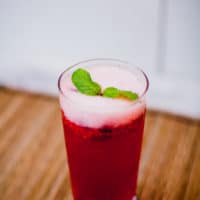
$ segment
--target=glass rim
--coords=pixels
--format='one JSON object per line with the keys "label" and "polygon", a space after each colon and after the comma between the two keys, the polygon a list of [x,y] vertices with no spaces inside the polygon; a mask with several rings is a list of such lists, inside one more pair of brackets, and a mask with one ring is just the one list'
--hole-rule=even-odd
{"label": "glass rim", "polygon": [[97,62],[100,61],[117,62],[121,64],[128,65],[130,67],[132,67],[142,74],[145,80],[146,86],[145,84],[144,90],[141,94],[137,100],[133,101],[134,104],[141,100],[146,94],[149,88],[149,80],[147,76],[143,70],[135,65],[136,64],[130,64],[132,63],[123,60],[111,58],[96,58],[92,59],[89,59],[78,62],[66,68],[59,76],[58,81],[57,83],[59,92],[65,97],[68,98],[67,96],[62,89],[61,84],[61,80],[64,74],[66,73],[75,67],[83,63],[88,63],[94,61],[94,62],[97,61]]}

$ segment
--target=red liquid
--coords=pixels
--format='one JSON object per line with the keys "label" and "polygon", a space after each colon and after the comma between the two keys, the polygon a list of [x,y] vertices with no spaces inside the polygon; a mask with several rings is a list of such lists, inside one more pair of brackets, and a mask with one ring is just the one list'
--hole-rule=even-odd
{"label": "red liquid", "polygon": [[98,129],[83,127],[77,125],[67,119],[66,119],[62,111],[65,139],[67,150],[70,173],[74,200],[131,200],[136,192],[136,187],[138,170],[142,139],[145,113],[141,114],[138,118],[134,120],[130,123],[116,128],[110,127],[106,127]]}

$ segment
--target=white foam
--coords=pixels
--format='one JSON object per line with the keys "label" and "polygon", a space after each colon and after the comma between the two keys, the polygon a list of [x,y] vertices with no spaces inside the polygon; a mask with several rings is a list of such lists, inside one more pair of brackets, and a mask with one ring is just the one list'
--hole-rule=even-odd
{"label": "white foam", "polygon": [[[116,127],[125,124],[141,115],[145,110],[145,102],[143,98],[135,102],[124,100],[107,98],[99,96],[89,96],[79,93],[76,89],[71,80],[71,73],[67,72],[61,77],[60,87],[64,94],[60,93],[60,101],[61,107],[65,115],[68,119],[76,124],[87,127],[98,128],[106,126],[112,126]],[[125,90],[130,90],[136,92],[140,95],[144,92],[145,84],[139,80],[137,74],[135,74],[126,69],[121,68],[114,66],[96,66],[94,67],[88,67],[87,69],[90,73],[93,80],[99,83],[102,87],[102,89],[112,86]]]}

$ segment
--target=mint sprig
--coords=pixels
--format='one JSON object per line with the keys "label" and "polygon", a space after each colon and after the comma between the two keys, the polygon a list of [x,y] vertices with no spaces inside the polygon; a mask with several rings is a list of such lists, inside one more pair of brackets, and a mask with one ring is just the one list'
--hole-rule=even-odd
{"label": "mint sprig", "polygon": [[120,90],[114,87],[109,87],[105,88],[103,92],[101,92],[101,86],[97,83],[93,81],[91,77],[89,72],[87,70],[80,68],[73,72],[72,77],[72,81],[73,83],[76,87],[78,91],[84,94],[92,96],[102,95],[103,97],[114,98],[121,98],[133,101],[139,98],[138,94],[131,91],[125,90]]}
{"label": "mint sprig", "polygon": [[103,92],[103,96],[105,97],[114,98],[122,98],[130,100],[134,100],[138,99],[138,95],[137,94],[132,92],[133,91],[121,90],[120,90],[114,87],[110,87],[106,88]]}
{"label": "mint sprig", "polygon": [[114,87],[109,87],[105,89],[104,88],[103,95],[105,97],[114,98],[118,98],[120,94],[120,93],[119,89],[118,89]]}
{"label": "mint sprig", "polygon": [[80,92],[87,95],[94,96],[101,94],[101,89],[100,85],[92,80],[90,75],[89,72],[84,69],[80,68],[73,72],[72,77],[72,81],[78,90]]}

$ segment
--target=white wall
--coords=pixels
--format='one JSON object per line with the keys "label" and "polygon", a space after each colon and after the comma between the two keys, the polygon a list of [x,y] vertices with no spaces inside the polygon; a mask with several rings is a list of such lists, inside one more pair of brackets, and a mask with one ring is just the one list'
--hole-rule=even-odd
{"label": "white wall", "polygon": [[166,46],[165,65],[167,75],[193,80],[199,80],[200,68],[200,0],[169,0],[168,9],[168,17],[166,31],[167,32],[166,39]]}
{"label": "white wall", "polygon": [[[166,1],[158,0],[147,1],[143,0],[86,0],[82,1],[68,0],[36,0],[32,1],[22,0],[0,0],[0,80],[2,84],[39,91],[49,92],[55,94],[56,90],[56,80],[59,74],[65,67],[84,59],[99,57],[111,57],[130,61],[142,67],[147,73],[150,78],[149,105],[152,107],[179,113],[196,117],[200,116],[200,108],[197,100],[200,96],[198,91],[187,102],[184,85],[187,81],[187,90],[189,96],[193,95],[193,90],[197,90],[199,82],[197,74],[200,62],[198,57],[199,49],[199,29],[196,25],[198,21],[197,7],[199,4],[197,0],[187,1],[170,0]],[[180,79],[180,68],[183,75]],[[185,23],[185,12],[186,14],[187,23]],[[184,45],[191,48],[184,49]],[[182,44],[186,40],[186,45]]]}

